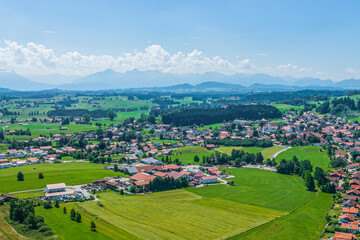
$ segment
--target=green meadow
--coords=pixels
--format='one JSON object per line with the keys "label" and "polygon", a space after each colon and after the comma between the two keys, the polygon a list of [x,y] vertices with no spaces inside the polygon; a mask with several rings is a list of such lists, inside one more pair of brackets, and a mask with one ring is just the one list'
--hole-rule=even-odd
{"label": "green meadow", "polygon": [[[20,167],[16,167],[5,169],[0,169],[0,193],[4,193],[45,188],[46,184],[60,183],[63,182],[69,185],[83,184],[91,182],[94,180],[98,180],[108,176],[110,177],[115,176],[125,176],[121,173],[103,169],[105,165],[91,163],[77,162],[72,162],[70,163],[66,163],[52,164],[48,163],[32,165],[28,165]],[[24,181],[17,181],[17,174],[20,170],[24,175]],[[39,179],[37,175],[41,172],[44,176],[44,179]]]}
{"label": "green meadow", "polygon": [[259,169],[243,168],[231,168],[223,170],[236,177],[231,179],[235,181],[235,186],[222,185],[218,185],[210,187],[198,188],[189,188],[187,190],[200,195],[208,197],[214,197],[265,207],[282,211],[290,211],[302,204],[315,195],[315,193],[306,191],[302,179],[297,176],[292,176],[279,174],[269,171]]}
{"label": "green meadow", "polygon": [[[45,217],[45,221],[61,239],[203,239],[226,239],[230,238],[241,239],[317,239],[325,224],[325,216],[331,202],[331,195],[306,191],[302,179],[296,176],[283,175],[259,169],[234,168],[225,170],[234,176],[235,186],[219,185],[200,188],[193,188],[141,195],[123,195],[113,192],[99,192],[100,203],[93,201],[62,204],[60,209],[54,208],[47,210],[41,207],[36,207],[36,213]],[[83,219],[81,223],[76,223],[70,220],[69,212],[72,207],[81,213]],[[90,221],[96,222],[97,232],[90,231]],[[63,215],[62,206],[67,207],[68,213]]]}
{"label": "green meadow", "polygon": [[98,127],[94,125],[78,125],[74,124],[66,125],[67,129],[69,130],[60,130],[60,128],[61,124],[57,123],[45,124],[38,122],[31,122],[27,123],[24,123],[24,125],[20,126],[17,124],[1,124],[0,127],[1,128],[5,130],[22,130],[26,131],[28,127],[31,133],[31,136],[25,135],[18,135],[20,136],[13,135],[5,136],[10,139],[23,140],[27,140],[31,138],[36,138],[40,136],[41,135],[46,136],[50,136],[50,133],[55,134],[71,132],[80,132],[85,131],[96,130]]}
{"label": "green meadow", "polygon": [[[184,164],[198,164],[202,163],[202,160],[203,156],[209,156],[215,152],[212,150],[207,150],[206,148],[199,146],[189,146],[185,147],[177,148],[178,149],[174,150],[174,155],[168,156],[173,160],[175,160],[177,158]],[[200,160],[198,163],[194,162],[194,157],[197,156],[198,156]]]}
{"label": "green meadow", "polygon": [[326,170],[330,168],[329,163],[330,165],[330,160],[327,154],[326,150],[324,150],[320,147],[312,146],[299,146],[287,150],[279,154],[275,159],[278,164],[282,159],[290,160],[294,157],[292,156],[296,156],[299,160],[300,161],[305,160],[309,160],[315,169],[315,167],[320,167]]}
{"label": "green meadow", "polygon": [[[284,212],[270,209],[217,198],[208,198],[183,190],[171,191],[140,196],[122,196],[116,193],[110,192],[100,193],[100,200],[103,205],[102,207],[96,202],[86,202],[78,205],[83,214],[90,216],[96,216],[96,219],[111,225],[102,225],[98,232],[111,238],[118,239],[213,239],[224,238],[232,236],[269,221],[284,214]],[[57,224],[58,218],[52,216],[64,215],[61,209],[52,209],[49,211],[38,207],[40,215],[44,216],[47,222],[59,236],[60,239],[67,239],[66,236],[70,236],[76,226],[68,216],[60,218],[63,225],[57,232]],[[90,235],[94,234],[88,230],[84,235],[81,230],[79,234],[74,235],[75,239],[88,239],[86,235]],[[114,230],[118,230],[118,234],[114,236]],[[86,226],[86,223],[79,223]]]}
{"label": "green meadow", "polygon": [[215,150],[217,150],[228,154],[232,154],[231,153],[233,149],[239,150],[243,150],[245,152],[252,153],[256,153],[261,152],[265,160],[269,158],[270,160],[273,156],[273,155],[283,149],[285,149],[285,147],[281,146],[274,145],[274,146],[266,148],[254,147],[239,147],[225,146],[221,146]]}
{"label": "green meadow", "polygon": [[285,104],[270,104],[273,106],[277,108],[282,112],[290,110],[300,110],[304,108],[301,106],[296,106]]}
{"label": "green meadow", "polygon": [[243,240],[260,240],[264,239],[275,240],[281,240],[285,239],[290,240],[306,239],[311,240],[316,240],[320,238],[320,235],[325,227],[326,223],[325,217],[332,203],[332,195],[330,194],[321,193],[311,201],[296,211],[290,214],[264,225],[230,239]]}

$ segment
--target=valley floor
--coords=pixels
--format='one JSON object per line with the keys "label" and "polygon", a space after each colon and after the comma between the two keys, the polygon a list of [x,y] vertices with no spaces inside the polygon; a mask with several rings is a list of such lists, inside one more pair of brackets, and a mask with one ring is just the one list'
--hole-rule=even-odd
{"label": "valley floor", "polygon": [[[60,208],[45,209],[41,207],[36,208],[36,213],[45,217],[45,221],[61,239],[220,239],[317,239],[325,224],[325,216],[332,201],[331,195],[306,191],[303,185],[302,179],[296,176],[288,176],[257,169],[246,169],[239,168],[226,170],[234,176],[236,186],[220,185],[203,188],[192,188],[135,196],[123,196],[114,192],[106,192],[100,193],[100,201],[62,204]],[[80,212],[83,218],[81,223],[71,222],[69,213],[72,207]],[[90,231],[90,221],[96,222],[97,232]],[[64,214],[62,207],[66,206],[68,214]]]}

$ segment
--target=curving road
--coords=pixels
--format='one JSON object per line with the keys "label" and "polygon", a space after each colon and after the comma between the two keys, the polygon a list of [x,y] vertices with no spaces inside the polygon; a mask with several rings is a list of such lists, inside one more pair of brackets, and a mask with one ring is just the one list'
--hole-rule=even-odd
{"label": "curving road", "polygon": [[275,159],[279,154],[287,150],[293,148],[290,146],[286,148],[279,151],[273,155],[271,159]]}

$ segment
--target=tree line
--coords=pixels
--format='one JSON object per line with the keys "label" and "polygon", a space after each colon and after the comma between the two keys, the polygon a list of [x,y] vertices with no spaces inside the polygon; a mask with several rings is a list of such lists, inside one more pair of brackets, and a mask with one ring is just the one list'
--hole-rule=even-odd
{"label": "tree line", "polygon": [[273,142],[271,140],[257,139],[245,139],[241,140],[235,139],[226,138],[224,139],[212,139],[206,140],[206,144],[211,144],[229,146],[236,146],[249,147],[253,147],[255,146],[264,148],[273,146]]}
{"label": "tree line", "polygon": [[149,189],[153,192],[164,191],[178,189],[182,188],[189,187],[189,183],[187,179],[187,178],[174,179],[173,177],[167,177],[163,178],[156,178],[149,183]]}
{"label": "tree line", "polygon": [[204,124],[210,124],[222,122],[227,121],[231,121],[237,119],[258,120],[263,118],[270,119],[279,118],[283,115],[276,107],[268,105],[230,105],[226,107],[214,108],[207,109],[199,108],[181,109],[165,111],[161,115],[163,123],[168,124],[172,124],[182,126],[187,126],[195,124],[197,125]]}

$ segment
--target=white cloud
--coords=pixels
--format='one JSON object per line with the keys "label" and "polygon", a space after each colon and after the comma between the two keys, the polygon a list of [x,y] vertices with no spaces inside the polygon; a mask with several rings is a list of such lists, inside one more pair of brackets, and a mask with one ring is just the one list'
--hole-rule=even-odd
{"label": "white cloud", "polygon": [[360,73],[360,69],[358,70],[352,69],[354,68],[348,67],[350,68],[346,68],[345,70],[347,73],[354,74],[359,74]]}
{"label": "white cloud", "polygon": [[150,45],[143,51],[136,50],[130,53],[126,53],[121,56],[117,57],[106,55],[83,55],[76,51],[66,53],[62,55],[56,55],[52,49],[47,48],[43,45],[30,42],[25,45],[21,45],[16,42],[5,41],[5,46],[0,48],[0,69],[12,71],[25,75],[37,75],[58,74],[82,76],[109,69],[119,72],[124,72],[136,69],[141,71],[156,70],[163,72],[181,74],[194,73],[217,72],[225,74],[243,73],[245,74],[264,73],[281,76],[292,76],[299,77],[311,75],[315,75],[316,72],[311,68],[306,68],[297,66],[290,63],[273,67],[257,67],[247,59],[239,60],[232,62],[219,56],[209,57],[205,56],[201,51],[195,50],[189,53],[178,52],[171,54],[164,49],[159,45]]}
{"label": "white cloud", "polygon": [[300,67],[291,63],[286,64],[278,65],[277,67],[273,68],[270,67],[266,68],[263,69],[263,72],[271,75],[282,76],[302,77],[307,76],[311,76],[315,74],[314,71],[315,70],[311,67],[307,68],[303,67]]}
{"label": "white cloud", "polygon": [[258,53],[257,56],[268,56],[268,54],[266,53]]}

